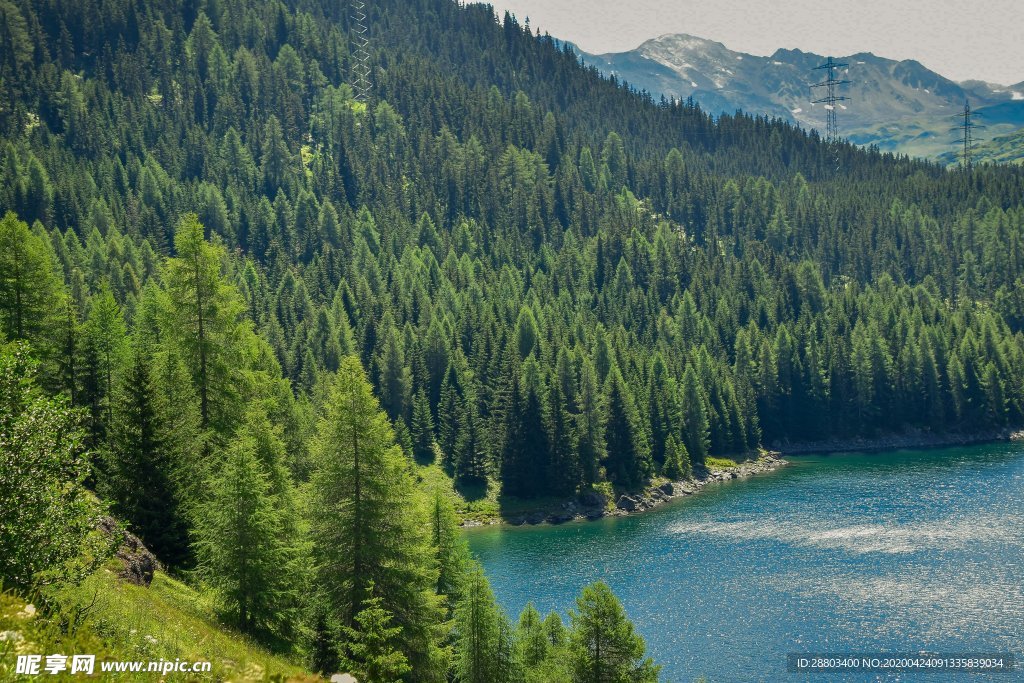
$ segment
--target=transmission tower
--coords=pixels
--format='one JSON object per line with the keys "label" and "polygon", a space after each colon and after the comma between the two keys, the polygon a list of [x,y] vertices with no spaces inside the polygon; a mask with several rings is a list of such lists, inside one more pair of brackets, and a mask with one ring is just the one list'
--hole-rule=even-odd
{"label": "transmission tower", "polygon": [[965,104],[963,112],[956,115],[963,120],[961,124],[951,130],[962,132],[961,138],[962,148],[961,164],[963,168],[970,169],[972,165],[972,156],[974,149],[974,142],[973,129],[986,127],[973,122],[973,117],[979,116],[979,114],[971,111],[969,100],[965,100]]}
{"label": "transmission tower", "polygon": [[836,111],[837,103],[851,99],[849,97],[837,95],[838,86],[849,84],[850,80],[842,80],[837,77],[836,71],[841,68],[848,67],[847,63],[836,62],[830,55],[825,63],[814,68],[815,71],[822,70],[826,71],[827,77],[824,81],[811,85],[812,93],[814,88],[825,88],[825,96],[811,101],[815,104],[824,104],[826,111],[826,139],[831,142],[837,142],[839,138]]}
{"label": "transmission tower", "polygon": [[356,100],[360,102],[366,103],[369,97],[371,87],[370,74],[369,33],[365,3],[361,0],[351,0],[351,32],[353,48],[351,58],[352,89]]}

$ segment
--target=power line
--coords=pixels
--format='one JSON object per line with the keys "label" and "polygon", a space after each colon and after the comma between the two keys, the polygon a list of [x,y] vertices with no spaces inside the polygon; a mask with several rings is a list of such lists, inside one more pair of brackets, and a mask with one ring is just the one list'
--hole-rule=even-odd
{"label": "power line", "polygon": [[968,169],[972,168],[972,157],[975,145],[974,142],[973,130],[979,128],[984,128],[985,126],[975,123],[972,119],[980,114],[971,111],[969,100],[965,100],[965,104],[963,112],[956,115],[958,117],[963,119],[963,123],[953,128],[954,131],[962,131],[961,141],[962,145],[961,164],[963,168]]}
{"label": "power line", "polygon": [[364,103],[368,101],[371,88],[370,74],[369,33],[368,20],[365,3],[360,0],[351,0],[351,41],[354,47],[351,54],[351,61],[352,88],[356,100]]}
{"label": "power line", "polygon": [[825,88],[825,96],[812,101],[813,104],[824,104],[826,112],[826,140],[832,151],[835,170],[839,170],[841,164],[840,153],[840,141],[836,109],[838,102],[847,101],[851,98],[837,94],[839,86],[850,84],[849,80],[837,78],[836,69],[848,67],[848,63],[836,62],[830,55],[824,64],[814,67],[814,71],[822,70],[826,71],[826,80],[811,85],[812,94],[815,88]]}
{"label": "power line", "polygon": [[826,139],[832,142],[838,141],[839,137],[836,109],[837,103],[850,100],[850,98],[838,95],[838,86],[849,84],[849,80],[841,80],[836,77],[836,70],[850,66],[846,63],[836,62],[830,55],[824,64],[817,66],[812,70],[827,70],[827,80],[811,85],[811,89],[825,87],[825,96],[816,100],[811,100],[815,104],[824,104],[826,111]]}

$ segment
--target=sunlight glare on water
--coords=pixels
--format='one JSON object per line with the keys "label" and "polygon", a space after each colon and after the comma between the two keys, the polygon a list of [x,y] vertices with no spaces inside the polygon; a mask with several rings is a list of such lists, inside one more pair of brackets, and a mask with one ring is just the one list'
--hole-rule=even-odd
{"label": "sunlight glare on water", "polygon": [[[1006,652],[1024,655],[1024,444],[999,444],[966,448],[793,458],[793,464],[772,474],[710,487],[703,493],[643,515],[552,527],[480,529],[466,533],[473,551],[481,559],[501,603],[515,617],[530,597],[540,610],[565,614],[584,585],[602,578],[616,591],[669,681],[692,681],[703,675],[711,682],[797,680],[936,680],[927,674],[804,677],[786,673],[785,658],[788,652],[891,652]],[[1024,680],[1024,670],[997,677],[1000,681]],[[977,680],[978,676],[939,676],[943,680]]]}

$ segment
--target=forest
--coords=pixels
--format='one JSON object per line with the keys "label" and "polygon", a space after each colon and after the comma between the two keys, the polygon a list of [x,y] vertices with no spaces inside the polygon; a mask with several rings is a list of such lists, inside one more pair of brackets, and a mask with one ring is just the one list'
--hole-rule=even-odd
{"label": "forest", "polygon": [[[219,597],[227,622],[277,648],[294,649],[317,672],[345,667],[369,681],[654,680],[657,670],[607,586],[586,588],[568,626],[529,609],[511,626],[464,547],[450,502],[419,484],[417,467],[438,462],[459,488],[497,488],[508,498],[572,497],[595,488],[632,491],[658,475],[678,481],[702,470],[708,456],[743,454],[764,445],[916,430],[982,432],[1024,423],[1024,168],[988,165],[956,170],[831,142],[782,122],[743,115],[711,117],[689,102],[658,101],[581,64],[568,47],[484,6],[436,0],[370,1],[373,97],[354,98],[348,6],[322,0],[0,0],[0,277],[2,504],[2,587],[24,589],[86,571],[75,553],[99,507],[107,506],[167,564]],[[592,644],[607,637],[614,662],[594,661]],[[11,504],[33,490],[39,507]]]}

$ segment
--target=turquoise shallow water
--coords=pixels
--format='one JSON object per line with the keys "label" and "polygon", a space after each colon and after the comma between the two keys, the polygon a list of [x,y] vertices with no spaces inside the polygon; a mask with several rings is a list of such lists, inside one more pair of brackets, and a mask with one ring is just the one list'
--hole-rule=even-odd
{"label": "turquoise shallow water", "polygon": [[[530,598],[541,611],[567,611],[584,585],[602,578],[614,589],[663,668],[663,680],[687,682],[705,675],[709,682],[755,681],[964,680],[1024,681],[1024,500],[1024,444],[999,444],[965,448],[792,458],[793,464],[768,475],[711,486],[700,494],[638,516],[556,526],[491,528],[466,532],[471,548],[486,570],[499,601],[515,617]],[[811,675],[786,673],[787,652],[865,652],[913,653],[918,652],[1013,652],[1018,658],[1017,671],[1005,675],[881,674]]]}

